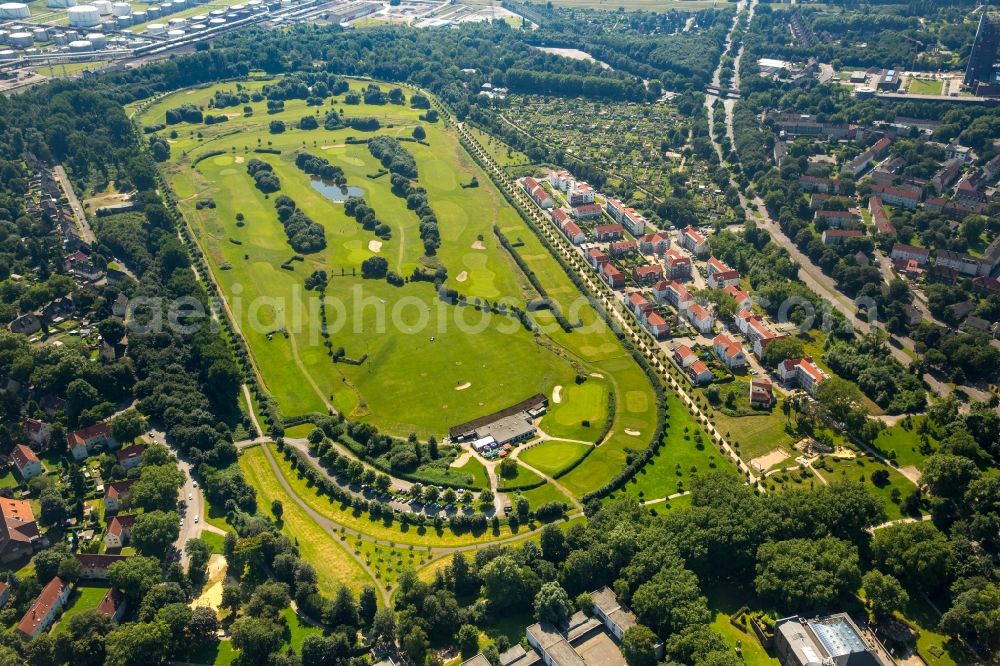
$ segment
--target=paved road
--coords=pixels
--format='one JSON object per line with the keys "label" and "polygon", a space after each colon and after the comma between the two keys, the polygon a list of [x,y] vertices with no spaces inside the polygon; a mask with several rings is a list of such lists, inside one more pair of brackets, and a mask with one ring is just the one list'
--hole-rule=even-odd
{"label": "paved road", "polygon": [[68,201],[81,232],[81,236],[84,241],[89,244],[95,244],[96,238],[90,226],[84,211],[77,197],[70,181],[62,165],[58,165],[53,168],[53,173],[60,185]]}

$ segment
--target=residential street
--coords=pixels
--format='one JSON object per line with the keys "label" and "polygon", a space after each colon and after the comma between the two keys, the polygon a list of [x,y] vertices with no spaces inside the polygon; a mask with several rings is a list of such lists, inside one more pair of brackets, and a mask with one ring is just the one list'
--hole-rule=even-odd
{"label": "residential street", "polygon": [[73,212],[81,232],[82,239],[87,243],[92,244],[96,242],[96,238],[90,226],[83,209],[77,197],[70,181],[62,165],[58,165],[53,168],[53,172],[63,191]]}

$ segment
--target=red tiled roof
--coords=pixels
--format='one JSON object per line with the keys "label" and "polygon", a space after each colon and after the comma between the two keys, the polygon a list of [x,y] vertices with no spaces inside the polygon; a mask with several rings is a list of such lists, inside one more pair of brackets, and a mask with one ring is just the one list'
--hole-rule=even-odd
{"label": "red tiled roof", "polygon": [[613,224],[597,225],[595,228],[595,232],[598,236],[607,234],[616,233],[623,233],[623,225],[615,223]]}
{"label": "red tiled roof", "polygon": [[571,221],[568,221],[564,224],[563,229],[566,235],[571,238],[577,237],[582,234],[582,230],[580,229],[578,225]]}
{"label": "red tiled roof", "polygon": [[23,635],[33,637],[39,629],[41,621],[57,603],[67,584],[58,577],[54,577],[43,589],[32,606],[25,614],[18,625],[18,629]]}
{"label": "red tiled roof", "polygon": [[111,587],[108,591],[98,606],[96,610],[100,613],[108,617],[114,617],[124,602],[124,596],[117,587]]}
{"label": "red tiled roof", "polygon": [[697,376],[709,371],[708,367],[702,360],[697,360],[689,367],[689,371],[695,376]]}
{"label": "red tiled roof", "polygon": [[126,480],[124,481],[118,481],[107,484],[105,488],[105,498],[118,498],[127,495],[135,480]]}
{"label": "red tiled roof", "polygon": [[71,449],[78,445],[85,445],[87,441],[99,437],[109,435],[109,429],[107,424],[102,422],[97,424],[68,433],[66,437]]}
{"label": "red tiled roof", "polygon": [[629,301],[632,306],[651,307],[648,301],[641,293],[637,292],[633,292],[629,294]]}
{"label": "red tiled roof", "polygon": [[552,216],[556,222],[561,224],[568,220],[568,216],[565,211],[560,208],[552,209]]}
{"label": "red tiled roof", "polygon": [[107,570],[110,566],[116,562],[128,559],[127,555],[78,553],[75,556],[80,562],[84,569],[92,569]]}
{"label": "red tiled roof", "polygon": [[123,515],[115,516],[108,525],[108,532],[119,537],[125,530],[130,530],[134,523],[136,516],[132,514]]}
{"label": "red tiled roof", "polygon": [[579,206],[574,207],[574,211],[578,214],[586,214],[593,213],[601,211],[601,207],[597,204],[584,204]]}
{"label": "red tiled roof", "polygon": [[651,312],[647,317],[648,324],[652,327],[662,327],[667,325],[667,323],[659,314],[655,312]]}
{"label": "red tiled roof", "polygon": [[43,421],[31,418],[26,418],[23,422],[23,428],[28,435],[40,432],[43,426],[46,425]]}
{"label": "red tiled roof", "polygon": [[147,447],[143,444],[136,444],[120,450],[116,452],[117,461],[122,462],[130,458],[137,457],[141,457]]}
{"label": "red tiled roof", "polygon": [[683,233],[690,238],[697,244],[703,243],[705,239],[698,231],[698,230],[691,226],[689,226],[683,229]]}
{"label": "red tiled roof", "polygon": [[624,251],[633,250],[637,249],[637,245],[636,241],[626,240],[613,242],[610,246],[610,251]]}
{"label": "red tiled roof", "polygon": [[679,356],[682,360],[690,357],[694,355],[694,353],[687,345],[680,344],[675,347],[673,351]]}
{"label": "red tiled roof", "polygon": [[743,302],[749,299],[749,293],[740,290],[732,285],[727,285],[723,288],[723,292],[727,295],[735,299],[738,304]]}
{"label": "red tiled roof", "polygon": [[698,303],[693,303],[688,309],[692,316],[696,320],[703,320],[711,314],[707,310]]}
{"label": "red tiled roof", "polygon": [[645,265],[634,269],[637,277],[644,278],[653,275],[662,275],[663,271],[662,267],[658,265]]}
{"label": "red tiled roof", "polygon": [[22,444],[18,444],[12,449],[10,457],[19,470],[31,463],[36,463],[40,462],[38,458],[30,448]]}

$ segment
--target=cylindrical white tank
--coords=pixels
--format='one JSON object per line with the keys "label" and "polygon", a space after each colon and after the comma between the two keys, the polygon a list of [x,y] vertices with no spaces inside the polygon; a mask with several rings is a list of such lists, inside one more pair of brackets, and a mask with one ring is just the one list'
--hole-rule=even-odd
{"label": "cylindrical white tank", "polygon": [[5,49],[0,51],[0,61],[6,61],[13,60],[17,59],[17,54],[13,50]]}
{"label": "cylindrical white tank", "polygon": [[171,28],[181,28],[185,26],[187,22],[185,18],[172,18],[168,20],[168,26]]}
{"label": "cylindrical white tank", "polygon": [[207,20],[209,18],[205,15],[196,15],[191,17],[192,22],[203,22]]}
{"label": "cylindrical white tank", "polygon": [[148,14],[144,11],[135,11],[132,15],[134,24],[140,24],[146,22],[148,19]]}
{"label": "cylindrical white tank", "polygon": [[9,19],[24,19],[30,17],[30,11],[27,4],[16,2],[7,2],[9,3],[0,4],[0,18]]}
{"label": "cylindrical white tank", "polygon": [[0,30],[0,44],[7,44],[8,42],[9,36],[9,32],[5,30]]}
{"label": "cylindrical white tank", "polygon": [[167,35],[168,39],[176,39],[184,36],[186,31],[177,29],[167,30]]}
{"label": "cylindrical white tank", "polygon": [[46,5],[47,8],[67,8],[72,7],[76,5],[76,0],[47,0]]}
{"label": "cylindrical white tank", "polygon": [[16,32],[9,35],[8,41],[11,46],[15,48],[22,49],[27,48],[33,45],[34,41],[33,34],[26,32]]}
{"label": "cylindrical white tank", "polygon": [[174,11],[173,2],[162,2],[160,8],[161,16],[166,16]]}
{"label": "cylindrical white tank", "polygon": [[185,9],[190,5],[184,0],[172,0],[173,11],[179,11]]}
{"label": "cylindrical white tank", "polygon": [[146,32],[150,35],[158,36],[164,34],[166,30],[166,26],[164,24],[156,23],[151,23],[147,25]]}
{"label": "cylindrical white tank", "polygon": [[189,30],[193,32],[200,32],[206,28],[206,23],[194,23],[189,26]]}
{"label": "cylindrical white tank", "polygon": [[99,11],[102,16],[109,16],[112,12],[112,3],[108,0],[96,0],[90,4],[97,7]]}
{"label": "cylindrical white tank", "polygon": [[221,17],[225,15],[225,10],[213,10],[209,12],[209,15],[213,17]]}
{"label": "cylindrical white tank", "polygon": [[115,27],[119,29],[131,26],[133,22],[132,15],[126,16],[114,17]]}
{"label": "cylindrical white tank", "polygon": [[87,40],[75,40],[69,43],[69,47],[70,51],[76,53],[92,51],[93,50],[93,46],[91,42]]}
{"label": "cylindrical white tank", "polygon": [[116,2],[112,4],[112,13],[115,17],[130,16],[132,12],[132,8],[128,3],[124,2]]}
{"label": "cylindrical white tank", "polygon": [[215,17],[209,20],[209,27],[217,27],[225,24],[226,22],[224,18]]}
{"label": "cylindrical white tank", "polygon": [[63,33],[59,33],[53,36],[53,42],[58,46],[64,46],[71,41],[67,35]]}
{"label": "cylindrical white tank", "polygon": [[95,51],[96,50],[102,50],[106,48],[107,44],[107,37],[102,33],[90,33],[86,35],[86,41],[90,41]]}
{"label": "cylindrical white tank", "polygon": [[45,42],[49,41],[49,33],[47,28],[40,27],[32,30],[33,37],[35,42]]}
{"label": "cylindrical white tank", "polygon": [[69,21],[69,25],[76,27],[94,27],[101,22],[99,9],[91,5],[81,5],[71,7],[67,10]]}

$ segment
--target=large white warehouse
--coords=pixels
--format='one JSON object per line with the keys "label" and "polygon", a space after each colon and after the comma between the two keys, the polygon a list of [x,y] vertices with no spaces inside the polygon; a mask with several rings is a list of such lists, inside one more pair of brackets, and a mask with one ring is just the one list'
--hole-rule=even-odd
{"label": "large white warehouse", "polygon": [[80,5],[68,8],[69,25],[75,27],[95,27],[101,23],[100,13],[98,9],[91,5]]}
{"label": "large white warehouse", "polygon": [[27,4],[16,2],[7,2],[9,3],[0,4],[0,18],[5,19],[24,19],[30,17],[30,10]]}

